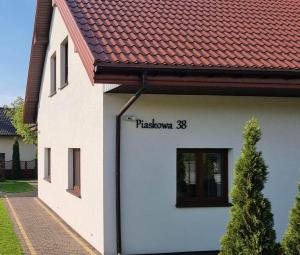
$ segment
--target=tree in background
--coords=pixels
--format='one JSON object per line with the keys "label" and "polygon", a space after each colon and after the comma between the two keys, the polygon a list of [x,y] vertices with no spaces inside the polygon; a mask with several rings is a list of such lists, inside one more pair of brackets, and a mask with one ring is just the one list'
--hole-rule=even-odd
{"label": "tree in background", "polygon": [[256,149],[256,145],[261,138],[262,134],[257,119],[253,118],[246,123],[243,136],[244,140],[242,151],[240,156],[235,166],[234,173],[234,179],[233,188],[231,194],[233,207],[232,205],[230,212],[231,216],[227,228],[227,230],[221,241],[221,255],[264,255],[277,254],[277,246],[275,242],[275,232],[273,228],[273,215],[271,212],[271,204],[262,194],[267,177],[267,168],[262,157],[262,153]]}
{"label": "tree in background", "polygon": [[16,137],[13,145],[13,149],[12,166],[12,177],[13,179],[17,179],[21,178],[21,173],[20,158],[19,145],[18,138]]}
{"label": "tree in background", "polygon": [[5,163],[3,160],[3,164],[0,160],[0,182],[5,181]]}
{"label": "tree in background", "polygon": [[31,129],[29,125],[24,123],[23,120],[23,116],[24,100],[20,97],[19,97],[9,106],[4,106],[6,115],[10,118],[16,130],[16,132],[22,139],[25,143],[33,144],[37,144],[37,133],[36,131]]}
{"label": "tree in background", "polygon": [[283,252],[286,255],[299,255],[300,253],[300,183],[299,181],[298,188],[298,194],[296,198],[295,204],[290,213],[289,220],[289,224],[287,229],[283,237],[281,244]]}

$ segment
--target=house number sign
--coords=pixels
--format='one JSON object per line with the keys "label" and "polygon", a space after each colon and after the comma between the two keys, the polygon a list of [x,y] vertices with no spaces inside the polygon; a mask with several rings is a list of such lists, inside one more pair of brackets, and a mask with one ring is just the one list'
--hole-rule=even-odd
{"label": "house number sign", "polygon": [[139,119],[136,120],[136,128],[147,129],[178,129],[178,130],[182,129],[186,129],[188,126],[188,122],[185,120],[177,120],[176,123],[168,122],[157,122],[154,118],[149,122]]}

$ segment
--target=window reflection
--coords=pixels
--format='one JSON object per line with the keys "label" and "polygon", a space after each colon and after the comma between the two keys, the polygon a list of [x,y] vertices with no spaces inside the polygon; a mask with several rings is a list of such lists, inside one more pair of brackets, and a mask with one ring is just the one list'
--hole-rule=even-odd
{"label": "window reflection", "polygon": [[182,206],[196,206],[200,205],[204,206],[213,204],[217,206],[228,203],[228,158],[228,151],[225,149],[177,149],[177,205]]}
{"label": "window reflection", "polygon": [[222,188],[221,173],[222,175],[221,166],[221,157],[220,153],[203,153],[203,157],[204,177],[204,193],[205,197],[220,197],[223,195],[222,192]]}
{"label": "window reflection", "polygon": [[195,197],[197,192],[196,191],[196,157],[195,153],[180,153],[178,156],[178,195],[182,197]]}

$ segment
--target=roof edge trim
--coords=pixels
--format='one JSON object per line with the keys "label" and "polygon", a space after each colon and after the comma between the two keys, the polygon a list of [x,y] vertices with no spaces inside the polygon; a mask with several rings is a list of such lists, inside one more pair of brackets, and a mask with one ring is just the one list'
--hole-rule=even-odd
{"label": "roof edge trim", "polygon": [[[259,89],[257,88],[279,89],[296,89],[300,90],[300,79],[276,79],[264,78],[238,77],[214,76],[189,76],[167,75],[153,75],[149,74],[148,79],[149,86],[164,86],[168,87],[181,86],[185,85],[188,89],[189,86],[196,87],[209,86],[213,88],[216,87],[231,88],[229,87],[242,88],[240,89],[249,87]],[[111,74],[97,74],[95,77],[95,83],[114,84],[119,84],[123,86],[130,86],[128,87],[138,86],[140,82],[140,78],[139,75]]]}
{"label": "roof edge trim", "polygon": [[44,67],[45,57],[49,40],[49,32],[51,24],[52,10],[53,12],[52,4],[52,0],[38,0],[36,5],[36,9],[34,25],[32,40],[31,49],[28,72],[26,89],[25,96],[25,101],[23,117],[25,123],[32,123],[36,122],[37,111],[40,89],[40,84],[42,79],[42,75]]}
{"label": "roof edge trim", "polygon": [[90,49],[79,28],[67,4],[65,0],[55,0],[55,3],[62,17],[71,37],[75,46],[76,51],[78,52],[81,59],[88,74],[90,80],[91,80],[92,84],[94,84],[94,67],[95,59]]}
{"label": "roof edge trim", "polygon": [[39,100],[42,77],[49,40],[49,34],[52,20],[53,6],[57,7],[63,19],[71,38],[87,72],[89,78],[92,84],[94,84],[94,65],[95,59],[80,30],[65,0],[55,0],[53,3],[52,0],[37,0],[35,18],[30,57],[27,81],[25,97],[25,102],[23,118],[25,123],[36,123],[37,119],[37,111]]}
{"label": "roof edge trim", "polygon": [[156,65],[140,64],[122,64],[96,63],[96,74],[109,74],[113,73],[130,74],[143,73],[146,69],[150,74],[151,72],[155,73],[177,75],[199,75],[234,76],[260,76],[268,78],[300,78],[300,70],[293,69],[257,68],[243,68],[239,67],[235,68],[217,67],[207,67],[185,66]]}

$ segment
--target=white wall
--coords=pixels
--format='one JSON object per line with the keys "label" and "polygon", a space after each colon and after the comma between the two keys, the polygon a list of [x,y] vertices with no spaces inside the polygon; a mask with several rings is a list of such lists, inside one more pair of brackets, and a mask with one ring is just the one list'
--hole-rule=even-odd
{"label": "white wall", "polygon": [[[179,119],[186,119],[189,124],[187,130],[136,129],[134,122],[122,121],[122,149],[121,168],[122,220],[123,248],[125,254],[211,250],[219,250],[219,240],[225,229],[228,218],[228,208],[176,208],[176,148],[230,148],[229,159],[229,182],[232,183],[232,169],[235,161],[239,155],[242,144],[242,131],[244,123],[252,116],[256,116],[259,120],[264,134],[259,146],[262,151],[270,172],[266,186],[265,193],[272,203],[277,234],[279,240],[287,224],[288,212],[293,203],[299,177],[300,157],[300,99],[291,98],[226,97],[210,96],[189,96],[143,95],[126,114],[150,121],[153,117],[159,121],[174,122]],[[104,176],[105,254],[115,254],[115,214],[114,185],[115,129],[115,115],[121,107],[128,99],[129,95],[104,94]]]}
{"label": "white wall", "polygon": [[[25,144],[20,138],[19,140],[20,160],[23,161],[30,161],[36,159],[36,146],[31,144]],[[5,153],[5,160],[8,161],[12,160],[13,149],[14,137],[10,136],[0,136],[0,153]]]}
{"label": "white wall", "polygon": [[[102,203],[103,198],[102,183],[102,96],[102,87],[97,85],[93,86],[88,78],[87,74],[78,54],[74,52],[74,46],[58,10],[54,7],[50,37],[50,43],[47,52],[42,84],[38,114],[38,126],[39,190],[39,197],[58,214],[84,238],[100,251],[103,251],[103,214]],[[57,64],[57,87],[60,87],[60,44],[69,35],[69,84],[50,98],[50,57],[56,50]],[[81,148],[81,199],[65,191],[68,187],[68,148]],[[44,150],[47,147],[51,148],[51,183],[44,180]]]}

